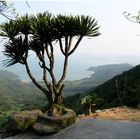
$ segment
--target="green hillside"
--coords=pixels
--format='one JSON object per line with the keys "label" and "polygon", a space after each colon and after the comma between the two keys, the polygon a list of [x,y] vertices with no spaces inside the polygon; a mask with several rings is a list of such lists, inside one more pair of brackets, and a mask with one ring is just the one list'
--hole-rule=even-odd
{"label": "green hillside", "polygon": [[46,107],[47,103],[46,97],[45,97],[43,93],[42,93],[31,83],[27,83],[22,81],[18,79],[18,76],[8,71],[0,71],[0,79],[1,77],[0,84],[0,132],[6,131],[5,130],[7,126],[7,120],[9,115],[13,112],[14,112],[22,110],[41,109],[45,110],[43,109]]}
{"label": "green hillside", "polygon": [[45,105],[46,103],[46,98],[33,84],[24,82],[18,79],[18,76],[8,71],[0,71],[0,79],[1,77],[0,84],[0,116],[2,116],[10,113],[10,112],[27,109],[37,108]]}
{"label": "green hillside", "polygon": [[[104,99],[104,105],[101,107],[107,108],[105,107],[110,107],[123,105],[135,107],[140,103],[140,65],[135,66],[137,67],[132,68],[132,69],[125,72],[123,72],[123,74],[116,76],[112,79],[106,82],[102,85],[98,86],[92,93],[97,93],[98,96]],[[116,82],[117,80],[119,95],[120,95],[120,99],[122,103],[120,103],[117,90]]]}
{"label": "green hillside", "polygon": [[[38,105],[46,103],[46,98],[35,86],[30,83],[26,83],[21,81],[17,79],[18,80],[8,80],[10,79],[6,80],[0,81],[0,111],[6,111],[18,109],[22,109],[27,108],[27,109],[38,104]],[[43,103],[40,103],[40,99],[41,101]]]}

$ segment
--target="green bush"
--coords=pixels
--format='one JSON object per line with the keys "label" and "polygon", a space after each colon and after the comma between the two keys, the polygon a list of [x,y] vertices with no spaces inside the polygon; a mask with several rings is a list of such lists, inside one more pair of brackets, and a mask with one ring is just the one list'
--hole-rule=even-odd
{"label": "green bush", "polygon": [[0,133],[2,133],[6,132],[6,131],[8,127],[8,116],[0,116]]}

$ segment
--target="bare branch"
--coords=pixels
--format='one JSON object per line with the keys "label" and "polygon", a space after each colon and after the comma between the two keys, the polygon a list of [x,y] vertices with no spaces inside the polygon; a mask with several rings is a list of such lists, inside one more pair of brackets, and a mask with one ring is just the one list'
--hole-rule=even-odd
{"label": "bare branch", "polygon": [[140,23],[140,16],[138,12],[138,16],[131,16],[131,14],[126,12],[127,11],[123,12],[123,14],[127,20],[128,20],[135,23]]}
{"label": "bare branch", "polygon": [[[10,20],[14,20],[15,17],[19,15],[15,12],[15,8],[14,8],[12,3],[9,3],[7,4],[6,0],[0,0],[0,15],[1,15]],[[10,15],[11,15],[11,16],[10,17]]]}
{"label": "bare branch", "polygon": [[12,17],[9,16],[1,12],[0,11],[0,15],[1,15],[10,20],[13,20]]}
{"label": "bare branch", "polygon": [[29,8],[31,8],[27,0],[26,1],[26,3]]}

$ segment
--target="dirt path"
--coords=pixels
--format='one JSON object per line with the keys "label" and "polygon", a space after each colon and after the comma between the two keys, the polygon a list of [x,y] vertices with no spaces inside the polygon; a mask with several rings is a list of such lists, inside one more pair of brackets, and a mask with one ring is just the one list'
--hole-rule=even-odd
{"label": "dirt path", "polygon": [[96,112],[89,116],[88,115],[86,116],[87,115],[82,115],[78,117],[79,119],[88,118],[95,118],[99,119],[99,118],[103,119],[118,120],[123,120],[136,121],[140,121],[140,109],[136,109],[124,106],[125,107],[119,107],[107,109],[101,110],[97,110]]}

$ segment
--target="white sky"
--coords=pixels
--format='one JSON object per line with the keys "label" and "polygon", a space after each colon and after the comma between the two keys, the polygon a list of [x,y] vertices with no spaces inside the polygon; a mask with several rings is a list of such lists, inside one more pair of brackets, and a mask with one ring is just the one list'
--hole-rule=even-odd
{"label": "white sky", "polygon": [[[140,9],[140,0],[62,0],[43,0],[45,1],[37,0],[27,0],[31,8],[27,7],[26,0],[8,0],[13,3],[18,13],[24,15],[25,13],[34,14],[40,12],[48,11],[52,13],[53,14],[70,14],[75,15],[80,14],[89,15],[98,20],[98,25],[99,23],[101,35],[95,38],[89,39],[86,38],[82,40],[82,41],[75,55],[100,55],[136,55],[140,56],[140,36],[136,36],[140,33],[140,24],[134,23],[129,21],[124,17],[123,12],[126,11],[130,12],[133,15],[137,15],[137,14]],[[1,17],[0,21],[6,21],[6,19],[2,17]],[[3,49],[1,48],[0,48],[1,51]]]}
{"label": "white sky", "polygon": [[140,25],[129,21],[124,17],[123,12],[126,11],[130,12],[133,15],[137,15],[137,14],[140,9],[140,1],[138,0],[106,0],[91,0],[93,1],[83,0],[84,1],[76,0],[67,1],[53,0],[49,1],[49,0],[40,1],[34,0],[35,1],[28,0],[28,2],[31,8],[28,7],[25,1],[26,0],[21,0],[23,1],[12,1],[15,5],[17,12],[22,13],[20,14],[42,12],[47,10],[53,14],[71,14],[75,15],[80,14],[89,15],[96,18],[100,27],[101,36],[91,39],[86,39],[82,40],[81,44],[78,49],[76,53],[83,54],[96,54],[109,55],[107,54],[125,55],[129,54],[130,55],[139,55],[140,53],[140,36],[136,36],[140,33]]}

